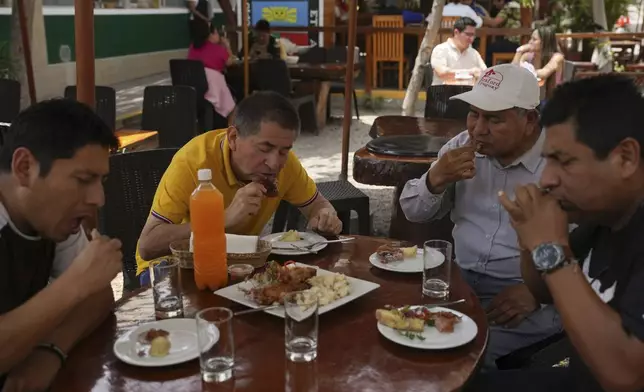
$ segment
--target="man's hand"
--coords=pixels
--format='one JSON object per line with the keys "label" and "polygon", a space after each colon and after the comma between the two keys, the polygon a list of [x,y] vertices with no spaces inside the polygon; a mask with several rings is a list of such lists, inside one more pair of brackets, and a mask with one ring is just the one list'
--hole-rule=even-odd
{"label": "man's hand", "polygon": [[468,69],[468,73],[470,73],[475,79],[479,79],[482,71],[480,68],[473,68],[469,70]]}
{"label": "man's hand", "polygon": [[523,186],[518,186],[515,191],[515,200],[511,201],[504,192],[499,192],[499,200],[509,214],[512,226],[516,230],[520,246],[530,252],[543,243],[554,243],[564,246],[568,246],[568,220],[567,215],[561,208],[557,200],[550,195],[543,193],[534,183]]}
{"label": "man's hand", "polygon": [[101,235],[95,228],[91,234],[92,239],[89,243],[81,252],[72,263],[63,276],[70,276],[73,281],[81,288],[83,297],[93,294],[108,287],[114,278],[122,269],[122,263],[123,255],[121,251],[121,242],[117,239],[112,239],[106,236]]}
{"label": "man's hand", "polygon": [[501,325],[510,328],[516,328],[527,316],[538,308],[539,304],[524,283],[507,287],[496,296],[486,310],[488,316],[488,320],[491,325]]}
{"label": "man's hand", "polygon": [[468,145],[453,149],[443,154],[431,168],[427,176],[428,188],[432,193],[438,194],[443,192],[449,184],[465,179],[473,178],[475,174],[475,147],[472,143]]}
{"label": "man's hand", "polygon": [[260,209],[262,201],[266,192],[265,187],[259,183],[255,182],[251,182],[237,191],[231,203],[225,211],[225,227],[228,228],[234,227],[245,222],[251,217],[257,215]]}
{"label": "man's hand", "polygon": [[331,208],[321,208],[316,211],[315,215],[311,217],[308,224],[308,228],[319,232],[325,234],[334,235],[338,235],[342,230],[343,225],[341,220],[337,216],[335,209]]}
{"label": "man's hand", "polygon": [[49,388],[56,376],[61,366],[60,359],[52,353],[42,350],[34,350],[32,354],[19,365],[14,368],[9,372],[4,386],[1,392],[44,392]]}

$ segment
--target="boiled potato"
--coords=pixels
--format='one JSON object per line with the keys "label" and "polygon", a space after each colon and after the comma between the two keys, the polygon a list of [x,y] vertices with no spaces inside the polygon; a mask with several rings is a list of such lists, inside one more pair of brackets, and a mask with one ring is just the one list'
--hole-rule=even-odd
{"label": "boiled potato", "polygon": [[397,330],[415,332],[423,332],[425,321],[422,319],[405,317],[399,312],[394,312],[389,310],[379,309],[376,312],[376,317],[379,323]]}
{"label": "boiled potato", "polygon": [[283,234],[279,239],[280,241],[285,242],[294,242],[302,240],[299,234],[298,231],[294,230],[289,230],[289,231]]}
{"label": "boiled potato", "polygon": [[401,248],[404,258],[412,258],[416,257],[417,253],[417,246],[415,246],[411,247]]}
{"label": "boiled potato", "polygon": [[170,350],[171,346],[170,342],[168,338],[164,336],[160,336],[155,338],[151,341],[151,345],[149,355],[153,357],[164,357],[168,355]]}

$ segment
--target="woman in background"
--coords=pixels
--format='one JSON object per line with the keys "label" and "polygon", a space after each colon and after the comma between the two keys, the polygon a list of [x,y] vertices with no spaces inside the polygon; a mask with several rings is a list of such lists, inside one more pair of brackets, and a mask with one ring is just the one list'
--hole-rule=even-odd
{"label": "woman in background", "polygon": [[545,82],[542,88],[541,100],[543,100],[549,97],[553,92],[555,87],[560,83],[563,71],[564,55],[562,54],[557,41],[554,27],[550,26],[542,26],[533,31],[530,42],[518,48],[515,55],[512,63],[518,65],[525,66],[532,69],[538,78]]}
{"label": "woman in background", "polygon": [[223,73],[228,65],[232,64],[236,59],[232,56],[229,43],[226,39],[221,37],[212,23],[210,26],[200,24],[188,52],[188,59],[201,61],[204,65],[209,88],[204,97],[207,100],[211,102],[217,113],[224,117],[228,117],[236,105],[228,87]]}

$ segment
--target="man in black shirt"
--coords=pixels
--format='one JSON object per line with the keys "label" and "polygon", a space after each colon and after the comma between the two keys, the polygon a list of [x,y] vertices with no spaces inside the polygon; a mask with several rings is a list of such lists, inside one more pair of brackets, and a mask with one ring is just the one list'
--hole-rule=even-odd
{"label": "man in black shirt", "polygon": [[107,317],[113,306],[113,296],[110,283],[123,266],[120,241],[101,236],[95,229],[89,242],[81,225],[83,219],[93,215],[104,202],[102,182],[109,169],[109,152],[119,144],[110,128],[87,106],[71,100],[53,100],[39,103],[23,111],[10,126],[0,152],[0,275],[0,391],[45,391],[50,386],[69,352],[79,340],[90,333]]}
{"label": "man in black shirt", "polygon": [[[253,32],[249,33],[249,60],[266,59],[280,59],[280,52],[276,38],[270,34],[270,25],[268,21],[261,19],[256,24],[253,30]],[[244,55],[243,46],[238,57],[243,59]]]}
{"label": "man in black shirt", "polygon": [[[565,84],[558,88],[543,112],[542,122],[546,130],[546,140],[542,154],[547,160],[539,188],[534,184],[518,187],[513,195],[500,194],[500,200],[509,214],[522,248],[522,274],[533,295],[543,303],[554,303],[562,318],[566,333],[575,349],[568,368],[554,368],[537,371],[498,372],[484,375],[473,382],[473,390],[542,391],[642,391],[644,387],[644,120],[640,111],[644,106],[644,99],[629,79],[613,76],[601,76]],[[572,233],[568,233],[568,221],[580,224]]]}

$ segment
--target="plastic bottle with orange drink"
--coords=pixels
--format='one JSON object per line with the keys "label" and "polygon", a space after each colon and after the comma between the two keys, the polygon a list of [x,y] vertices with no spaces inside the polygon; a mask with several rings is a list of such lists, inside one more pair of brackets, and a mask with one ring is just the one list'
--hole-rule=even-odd
{"label": "plastic bottle with orange drink", "polygon": [[210,169],[199,169],[198,174],[199,184],[191,196],[190,205],[190,217],[193,236],[194,270],[195,282],[198,288],[202,290],[207,288],[214,291],[227,285],[228,280],[224,213],[224,203],[222,194],[211,184],[212,174]]}

